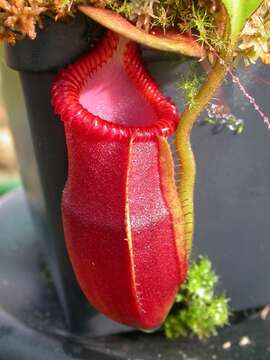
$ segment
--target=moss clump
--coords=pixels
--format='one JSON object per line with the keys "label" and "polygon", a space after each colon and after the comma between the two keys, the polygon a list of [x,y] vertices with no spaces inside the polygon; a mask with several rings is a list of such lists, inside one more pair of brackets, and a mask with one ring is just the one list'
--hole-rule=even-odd
{"label": "moss clump", "polygon": [[[156,27],[163,28],[164,32],[171,27],[182,33],[192,34],[208,52],[209,60],[213,61],[213,52],[226,48],[226,43],[222,40],[224,29],[224,9],[220,0],[0,0],[0,39],[13,44],[18,40],[26,36],[32,39],[36,37],[36,26],[42,27],[43,16],[49,16],[56,20],[75,15],[79,5],[89,5],[104,8],[108,8],[120,14],[132,23],[147,32]],[[254,62],[259,58],[266,63],[270,63],[269,51],[270,43],[270,0],[264,0],[262,4],[249,20],[240,38],[239,46],[235,55],[243,58],[248,62]]]}
{"label": "moss clump", "polygon": [[202,1],[198,0],[98,0],[0,0],[0,38],[9,42],[14,43],[18,39],[24,36],[34,39],[36,35],[36,25],[41,25],[42,16],[48,15],[57,19],[76,13],[77,6],[82,4],[111,9],[116,12],[127,18],[130,22],[148,32],[154,27],[162,27],[165,32],[167,28],[175,27],[180,32],[191,32],[202,44],[215,43],[217,36],[214,15],[219,9],[218,5],[212,6],[215,1],[211,0]]}
{"label": "moss clump", "polygon": [[148,32],[151,28],[158,27],[163,28],[164,32],[169,28],[175,28],[181,33],[192,33],[195,38],[203,45],[210,45],[215,46],[216,49],[221,46],[222,41],[219,38],[215,17],[221,10],[220,3],[212,0],[207,0],[203,1],[199,0],[121,0],[109,0],[108,4],[112,9],[121,14],[137,26]]}
{"label": "moss clump", "polygon": [[190,334],[197,336],[200,338],[204,338],[217,334],[217,328],[222,327],[228,324],[229,316],[228,298],[224,295],[215,295],[215,288],[218,282],[218,278],[212,268],[211,262],[205,257],[200,257],[197,262],[193,263],[190,268],[187,280],[181,287],[176,299],[175,304],[164,325],[164,332],[166,337],[170,339],[175,339],[182,336],[186,336]]}

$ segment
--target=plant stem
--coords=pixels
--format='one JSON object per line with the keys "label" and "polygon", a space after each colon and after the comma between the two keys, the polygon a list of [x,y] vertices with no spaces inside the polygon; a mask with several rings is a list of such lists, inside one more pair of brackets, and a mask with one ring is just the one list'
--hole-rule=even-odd
{"label": "plant stem", "polygon": [[179,188],[179,196],[183,211],[185,224],[185,237],[187,254],[189,255],[191,251],[194,227],[194,206],[193,201],[196,170],[195,160],[190,141],[190,133],[195,122],[201,113],[212,98],[224,79],[228,69],[217,60],[216,63],[208,75],[206,80],[200,89],[195,99],[195,103],[192,107],[187,106],[180,119],[179,125],[176,134],[176,146],[181,168]]}

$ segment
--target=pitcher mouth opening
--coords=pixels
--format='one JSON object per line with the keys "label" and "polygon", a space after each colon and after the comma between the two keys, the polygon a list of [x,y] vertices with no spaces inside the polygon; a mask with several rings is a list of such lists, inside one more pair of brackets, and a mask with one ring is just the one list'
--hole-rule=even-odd
{"label": "pitcher mouth opening", "polygon": [[53,85],[52,92],[52,103],[56,111],[64,122],[75,122],[88,128],[91,132],[108,139],[117,139],[134,138],[140,140],[149,140],[159,136],[167,137],[176,129],[179,119],[176,107],[171,101],[162,94],[141,61],[139,48],[136,44],[109,31],[95,49],[74,64],[63,70],[59,73]]}

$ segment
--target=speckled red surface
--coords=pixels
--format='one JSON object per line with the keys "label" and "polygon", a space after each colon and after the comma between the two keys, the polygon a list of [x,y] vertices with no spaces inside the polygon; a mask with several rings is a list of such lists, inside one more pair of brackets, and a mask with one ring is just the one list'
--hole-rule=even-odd
{"label": "speckled red surface", "polygon": [[66,245],[78,281],[86,297],[99,310],[112,319],[141,329],[153,329],[161,325],[172,305],[179,286],[186,276],[186,255],[180,204],[178,200],[173,177],[173,166],[169,148],[164,138],[175,130],[178,120],[177,112],[174,105],[162,95],[142,64],[137,46],[133,43],[109,31],[98,46],[86,56],[59,74],[54,83],[52,93],[52,101],[56,111],[64,122],[67,142],[69,167],[67,182],[63,193],[62,208]]}

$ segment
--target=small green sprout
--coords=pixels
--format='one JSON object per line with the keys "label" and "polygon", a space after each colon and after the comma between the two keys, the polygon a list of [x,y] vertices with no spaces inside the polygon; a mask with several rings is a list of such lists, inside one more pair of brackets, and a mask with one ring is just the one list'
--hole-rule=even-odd
{"label": "small green sprout", "polygon": [[198,92],[201,86],[205,80],[206,78],[206,74],[204,73],[200,73],[200,69],[197,63],[195,62],[190,62],[188,70],[185,76],[183,76],[177,86],[177,90],[181,91],[181,92],[184,97],[186,103],[189,107],[190,109],[196,105],[195,99]]}
{"label": "small green sprout", "polygon": [[109,0],[107,3],[108,8],[109,8],[114,11],[118,13],[119,14],[124,15],[127,17],[129,17],[132,13],[134,10],[134,3],[127,1],[129,0],[124,0],[121,4],[121,5],[116,6],[115,3],[115,1],[111,1]]}
{"label": "small green sprout", "polygon": [[170,339],[175,339],[182,336],[195,335],[201,339],[209,337],[212,335],[217,335],[217,328],[222,327],[228,324],[230,312],[228,304],[230,300],[224,295],[215,295],[215,288],[218,282],[218,277],[213,270],[211,263],[207,257],[199,257],[198,261],[191,265],[187,279],[180,289],[173,308],[166,321],[164,327],[165,336]]}

